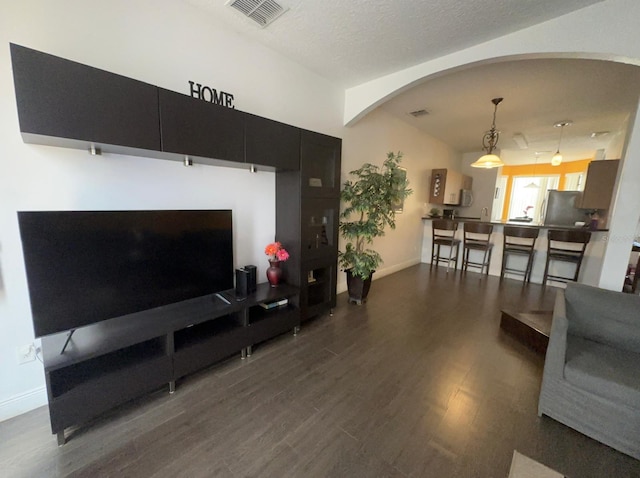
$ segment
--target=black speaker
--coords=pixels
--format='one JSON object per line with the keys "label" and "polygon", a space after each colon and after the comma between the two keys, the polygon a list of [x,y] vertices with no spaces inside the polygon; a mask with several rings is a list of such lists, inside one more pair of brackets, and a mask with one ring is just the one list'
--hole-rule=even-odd
{"label": "black speaker", "polygon": [[244,269],[236,269],[235,272],[236,287],[235,288],[236,295],[240,297],[246,297],[249,293],[249,280],[250,274]]}
{"label": "black speaker", "polygon": [[257,287],[257,267],[253,265],[247,265],[242,268],[248,273],[248,292],[251,293],[256,291]]}

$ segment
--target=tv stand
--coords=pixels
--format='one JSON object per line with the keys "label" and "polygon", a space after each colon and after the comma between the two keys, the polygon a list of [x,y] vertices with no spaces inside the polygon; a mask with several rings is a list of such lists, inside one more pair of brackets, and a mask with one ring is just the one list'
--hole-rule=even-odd
{"label": "tv stand", "polygon": [[[65,443],[65,428],[82,424],[123,403],[168,385],[168,393],[175,393],[178,379],[237,353],[243,358],[251,354],[253,345],[289,331],[297,333],[300,322],[300,311],[295,305],[299,292],[298,288],[285,284],[275,287],[260,283],[256,292],[247,296],[243,301],[230,300],[228,304],[210,295],[104,321],[62,333],[44,337],[42,343],[51,426],[60,446]],[[259,304],[278,301],[284,298],[289,299],[289,304],[265,311]],[[233,290],[224,292],[224,297],[234,297]]]}

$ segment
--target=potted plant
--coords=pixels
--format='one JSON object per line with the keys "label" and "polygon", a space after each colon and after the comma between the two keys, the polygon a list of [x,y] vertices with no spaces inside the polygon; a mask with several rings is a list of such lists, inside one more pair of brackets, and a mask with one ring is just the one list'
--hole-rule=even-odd
{"label": "potted plant", "polygon": [[361,304],[366,301],[373,272],[383,262],[380,254],[374,250],[365,247],[376,238],[384,235],[386,226],[395,229],[395,205],[411,194],[406,177],[405,171],[399,168],[403,153],[388,152],[386,159],[381,167],[368,163],[349,173],[356,179],[346,181],[341,192],[341,198],[344,208],[340,215],[339,231],[346,242],[344,251],[339,251],[339,265],[346,272],[349,295],[349,301]]}
{"label": "potted plant", "polygon": [[440,211],[439,209],[434,207],[435,208],[431,208],[429,213],[430,217],[435,218],[440,216]]}

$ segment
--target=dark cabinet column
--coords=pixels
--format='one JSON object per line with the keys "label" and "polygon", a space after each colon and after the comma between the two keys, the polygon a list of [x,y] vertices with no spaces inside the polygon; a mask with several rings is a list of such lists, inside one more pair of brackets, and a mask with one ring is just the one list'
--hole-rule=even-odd
{"label": "dark cabinet column", "polygon": [[301,136],[301,160],[302,192],[303,196],[314,197],[339,197],[340,187],[341,139],[302,129]]}
{"label": "dark cabinet column", "polygon": [[56,139],[79,140],[99,144],[107,144],[151,150],[160,150],[160,139],[157,88],[145,83],[17,45],[10,45],[20,128],[26,142],[36,142],[44,144],[65,145],[63,141],[34,140],[30,135],[37,135]]}
{"label": "dark cabinet column", "polygon": [[245,118],[245,161],[250,164],[270,166],[280,170],[300,170],[300,129],[289,125],[246,113]]}
{"label": "dark cabinet column", "polygon": [[162,140],[162,151],[172,153],[197,156],[234,162],[244,162],[244,116],[241,112],[175,92],[159,88],[160,116]]}
{"label": "dark cabinet column", "polygon": [[303,130],[301,134],[300,172],[278,172],[276,176],[276,238],[293,252],[291,259],[284,263],[288,281],[300,287],[299,305],[302,321],[336,306],[337,271],[339,197],[340,191],[341,139],[321,134]]}

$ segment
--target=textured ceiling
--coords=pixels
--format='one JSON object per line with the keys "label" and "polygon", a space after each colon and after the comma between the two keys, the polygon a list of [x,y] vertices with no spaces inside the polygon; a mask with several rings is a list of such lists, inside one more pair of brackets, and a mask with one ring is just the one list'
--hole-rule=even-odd
{"label": "textured ceiling", "polygon": [[[471,68],[428,81],[401,94],[381,106],[384,110],[451,145],[461,152],[473,152],[482,150],[482,134],[491,127],[494,106],[490,100],[495,97],[505,98],[498,108],[496,125],[501,134],[498,146],[506,163],[534,163],[536,151],[552,151],[540,157],[540,162],[548,162],[558,146],[560,130],[552,125],[564,120],[572,120],[574,124],[564,129],[561,149],[566,160],[592,158],[597,149],[606,148],[616,135],[625,133],[626,119],[636,110],[640,88],[640,67],[603,61],[570,59],[540,60],[503,62]],[[512,138],[519,132],[528,141],[528,148],[522,151]],[[407,113],[425,108],[430,114],[416,118]],[[590,137],[592,132],[610,132],[595,139]]]}
{"label": "textured ceiling", "polygon": [[[490,99],[499,96],[506,98],[498,109],[497,126],[501,131],[500,145],[502,159],[511,164],[533,162],[535,151],[556,151],[560,131],[552,124],[565,120],[573,120],[574,125],[564,129],[562,147],[566,160],[593,157],[596,150],[604,148],[619,135],[624,135],[625,120],[636,111],[640,87],[640,68],[601,61],[567,60],[532,60],[497,63],[456,72],[424,83],[392,99],[381,108],[462,152],[480,151],[482,134],[490,127],[493,109]],[[288,11],[264,29],[225,4],[227,0],[179,0],[210,14],[212,24],[222,24],[282,54],[333,82],[346,88],[504,35],[599,2],[593,0],[278,0]],[[514,133],[522,133],[530,145],[522,151],[512,140]],[[430,115],[415,119],[406,113],[424,108],[430,111]],[[610,131],[608,135],[593,139],[588,135],[601,131]],[[540,157],[541,162],[551,160],[549,153]]]}
{"label": "textured ceiling", "polygon": [[595,3],[601,0],[310,0],[276,0],[290,10],[264,29],[225,4],[227,0],[181,0],[210,12],[213,19],[223,22],[243,34],[279,52],[346,88],[518,30],[562,15]]}

